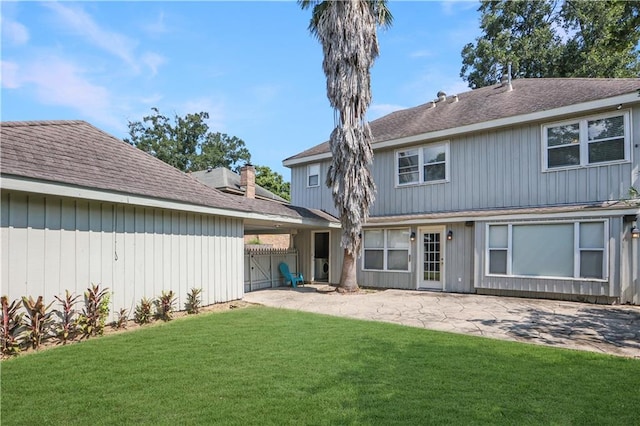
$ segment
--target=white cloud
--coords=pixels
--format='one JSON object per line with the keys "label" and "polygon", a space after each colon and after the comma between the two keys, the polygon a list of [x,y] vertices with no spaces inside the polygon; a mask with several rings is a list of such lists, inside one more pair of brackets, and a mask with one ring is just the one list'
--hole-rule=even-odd
{"label": "white cloud", "polygon": [[215,101],[210,98],[200,98],[198,99],[192,99],[181,104],[180,111],[174,111],[179,115],[184,115],[194,113],[205,112],[209,113],[209,118],[207,121],[211,131],[216,132],[226,132],[226,118],[224,102],[220,101]]}
{"label": "white cloud", "polygon": [[370,107],[368,111],[368,120],[374,120],[378,118],[399,110],[408,108],[405,106],[389,104],[377,104],[373,103]]}
{"label": "white cloud", "polygon": [[19,65],[13,62],[4,61],[0,61],[0,67],[2,75],[1,83],[3,88],[12,89],[18,89],[21,85],[21,80],[19,76]]}
{"label": "white cloud", "polygon": [[150,35],[161,35],[168,32],[167,27],[165,23],[165,16],[162,10],[158,15],[157,19],[155,21],[147,23],[142,25],[142,29]]}
{"label": "white cloud", "polygon": [[81,9],[68,6],[55,2],[51,2],[43,4],[54,11],[61,20],[61,24],[67,28],[71,29],[84,37],[87,41],[119,58],[131,66],[136,71],[140,71],[135,59],[135,50],[137,42],[121,34],[107,30],[102,28],[94,21],[92,17]]}
{"label": "white cloud", "polygon": [[15,21],[8,20],[3,17],[0,17],[0,25],[2,29],[2,40],[13,45],[18,46],[26,44],[29,40],[29,32],[27,28],[23,25]]}
{"label": "white cloud", "polygon": [[141,61],[151,70],[152,76],[156,75],[160,66],[166,63],[166,58],[156,53],[151,52],[147,52],[142,55]]}
{"label": "white cloud", "polygon": [[408,55],[412,58],[416,58],[429,57],[433,56],[433,53],[431,51],[424,49],[422,50],[420,50],[412,52]]}

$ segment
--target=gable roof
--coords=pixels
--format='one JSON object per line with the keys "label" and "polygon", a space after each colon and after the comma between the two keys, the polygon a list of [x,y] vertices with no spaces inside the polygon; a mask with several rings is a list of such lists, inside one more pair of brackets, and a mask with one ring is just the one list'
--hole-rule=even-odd
{"label": "gable roof", "polygon": [[[197,171],[191,173],[191,176],[199,180],[209,186],[224,192],[238,194],[245,194],[245,189],[240,185],[241,179],[240,175],[224,167],[219,167],[214,169]],[[281,197],[256,184],[255,186],[256,197],[259,198],[276,201],[284,203],[288,203],[288,201]]]}
{"label": "gable roof", "polygon": [[[640,78],[608,79],[573,78],[542,78],[526,79],[512,79],[512,91],[505,85],[488,86],[459,94],[457,98],[450,96],[441,102],[437,100],[414,107],[394,112],[370,122],[373,139],[372,144],[375,149],[375,144],[428,133],[458,128],[484,122],[508,118],[580,104],[637,92],[640,88]],[[291,165],[308,157],[330,153],[329,142],[325,142],[284,160],[284,165]]]}
{"label": "gable roof", "polygon": [[7,178],[19,178],[36,181],[66,185],[80,189],[98,190],[129,196],[136,196],[218,209],[232,216],[271,220],[267,215],[279,216],[299,222],[307,220],[338,222],[335,218],[323,212],[266,201],[230,195],[208,186],[194,178],[84,121],[33,121],[29,122],[0,122],[0,170],[5,188]]}

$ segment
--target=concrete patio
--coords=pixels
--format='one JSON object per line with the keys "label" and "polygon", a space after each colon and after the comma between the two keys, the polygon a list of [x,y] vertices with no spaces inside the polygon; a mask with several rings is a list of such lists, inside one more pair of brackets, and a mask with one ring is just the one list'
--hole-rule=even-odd
{"label": "concrete patio", "polygon": [[590,351],[640,359],[640,306],[613,306],[549,300],[401,290],[361,291],[355,294],[342,294],[335,292],[332,286],[312,284],[297,288],[283,287],[246,293],[243,299],[248,302],[274,307],[368,320],[389,322],[435,330],[552,346],[562,348]]}

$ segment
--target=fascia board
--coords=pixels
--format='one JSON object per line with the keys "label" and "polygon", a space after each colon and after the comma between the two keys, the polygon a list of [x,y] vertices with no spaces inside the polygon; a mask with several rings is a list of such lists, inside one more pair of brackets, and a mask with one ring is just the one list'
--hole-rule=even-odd
{"label": "fascia board", "polygon": [[244,219],[250,219],[268,222],[278,222],[296,225],[340,227],[339,223],[303,218],[296,218],[284,216],[217,208],[161,199],[81,187],[60,183],[36,180],[20,177],[3,175],[0,179],[0,188],[10,190],[47,195],[113,203],[189,212]]}
{"label": "fascia board", "polygon": [[[383,141],[372,144],[373,150],[396,147],[428,140],[448,138],[456,135],[527,123],[555,118],[565,115],[576,114],[620,105],[627,107],[640,102],[637,92],[622,95],[553,109],[497,119],[478,123],[410,136],[402,138]],[[327,152],[297,159],[291,159],[283,161],[283,166],[289,167],[297,165],[331,158],[331,153]]]}
{"label": "fascia board", "polygon": [[487,221],[533,220],[540,219],[556,219],[585,218],[609,216],[620,216],[628,214],[640,214],[640,210],[636,207],[630,207],[628,208],[572,211],[552,213],[525,213],[519,214],[515,213],[500,215],[502,214],[490,214],[481,216],[477,215],[472,215],[432,218],[415,218],[407,220],[403,220],[397,217],[393,217],[388,219],[381,219],[372,223],[362,224],[366,228],[371,227],[409,225],[437,224],[448,223],[458,223],[470,221],[476,222]]}

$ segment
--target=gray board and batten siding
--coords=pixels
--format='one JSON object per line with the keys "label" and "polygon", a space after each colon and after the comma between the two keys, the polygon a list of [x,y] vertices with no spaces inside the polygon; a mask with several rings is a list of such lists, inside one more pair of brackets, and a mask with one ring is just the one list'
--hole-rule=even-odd
{"label": "gray board and batten siding", "polygon": [[[634,119],[632,123],[631,161],[604,164],[596,166],[543,171],[541,127],[546,121],[449,138],[450,174],[446,182],[401,186],[396,185],[396,149],[375,150],[372,172],[377,189],[375,201],[370,211],[371,217],[411,214],[574,204],[625,199],[631,186],[639,187],[640,179],[637,160],[640,156],[637,137],[640,133],[640,120]],[[292,199],[294,204],[323,210],[336,215],[330,191],[325,185],[310,188],[306,187],[306,165],[292,167]],[[328,160],[320,163],[321,176],[325,177],[329,164]],[[431,142],[444,142],[441,140],[420,142],[403,148],[418,147]],[[640,117],[640,107],[633,107],[631,117]]]}
{"label": "gray board and batten siding", "polygon": [[123,307],[131,311],[143,297],[152,298],[160,296],[163,291],[173,290],[177,298],[176,309],[182,309],[190,288],[202,288],[203,305],[242,299],[243,261],[243,225],[240,219],[180,211],[9,191],[2,191],[2,292],[12,300],[25,296],[43,295],[48,303],[56,295],[64,295],[65,289],[81,296],[90,284],[98,284],[111,292],[111,314]]}

